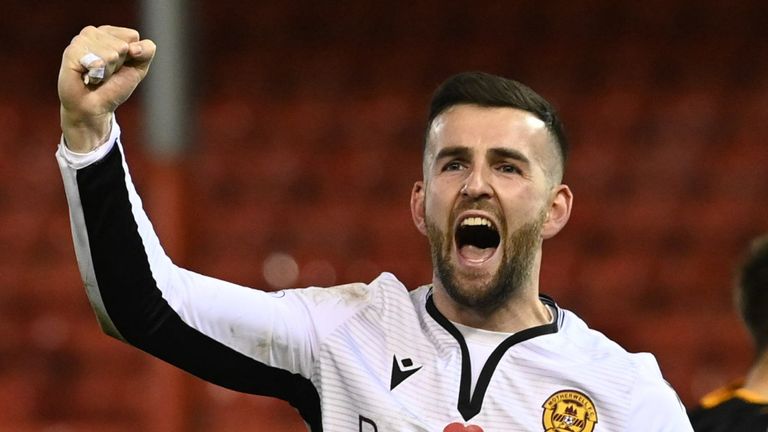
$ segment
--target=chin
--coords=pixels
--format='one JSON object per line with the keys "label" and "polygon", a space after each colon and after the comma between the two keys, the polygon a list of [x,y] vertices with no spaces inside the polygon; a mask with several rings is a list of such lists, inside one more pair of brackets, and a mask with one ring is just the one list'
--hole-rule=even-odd
{"label": "chin", "polygon": [[512,295],[515,290],[515,285],[500,279],[498,274],[494,275],[479,275],[475,274],[469,275],[459,275],[454,273],[452,277],[444,278],[440,278],[445,291],[454,302],[462,306],[469,308],[489,311],[503,306]]}

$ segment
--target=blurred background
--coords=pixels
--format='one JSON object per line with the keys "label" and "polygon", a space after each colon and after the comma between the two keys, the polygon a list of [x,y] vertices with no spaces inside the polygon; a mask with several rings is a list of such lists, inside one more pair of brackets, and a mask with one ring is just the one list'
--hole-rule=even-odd
{"label": "blurred background", "polygon": [[[430,93],[451,73],[478,69],[522,80],[554,103],[560,111],[573,146],[565,179],[576,195],[572,220],[563,232],[546,243],[541,290],[631,351],[654,352],[665,376],[689,408],[707,391],[741,376],[752,359],[751,343],[732,307],[732,275],[750,239],[768,229],[768,9],[764,1],[684,0],[612,1],[391,2],[201,1],[184,3],[189,50],[184,63],[192,72],[183,100],[187,149],[171,155],[154,150],[146,129],[146,93],[139,93],[118,111],[129,163],[150,214],[175,260],[197,271],[250,286],[268,289],[372,280],[381,270],[391,271],[412,288],[431,280],[427,244],[411,223],[408,202],[412,182],[419,179],[423,129]],[[238,394],[206,384],[101,334],[88,305],[76,268],[63,189],[53,153],[60,136],[55,78],[64,46],[87,24],[112,24],[142,29],[145,24],[139,2],[78,2],[3,0],[0,17],[3,62],[0,75],[0,175],[0,431],[168,431],[301,430],[301,421],[281,401]]]}

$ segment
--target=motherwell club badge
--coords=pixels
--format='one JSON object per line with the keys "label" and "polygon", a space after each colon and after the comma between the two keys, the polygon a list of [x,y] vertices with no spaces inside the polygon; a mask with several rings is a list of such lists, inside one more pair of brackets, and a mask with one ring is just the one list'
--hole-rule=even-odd
{"label": "motherwell club badge", "polygon": [[591,399],[581,392],[574,390],[561,390],[550,396],[544,403],[542,407],[544,408],[542,420],[545,432],[592,432],[596,423],[598,422],[597,413],[594,404]]}

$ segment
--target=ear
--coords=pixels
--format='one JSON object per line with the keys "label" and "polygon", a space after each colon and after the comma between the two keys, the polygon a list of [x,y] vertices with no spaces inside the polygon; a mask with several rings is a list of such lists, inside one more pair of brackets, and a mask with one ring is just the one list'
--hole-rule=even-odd
{"label": "ear", "polygon": [[542,228],[542,238],[547,239],[553,237],[565,226],[569,219],[573,201],[573,197],[572,193],[567,185],[559,184],[553,191],[553,195],[547,215]]}
{"label": "ear", "polygon": [[427,235],[427,231],[425,219],[425,185],[423,181],[415,182],[412,190],[410,202],[412,218],[416,227],[422,234]]}

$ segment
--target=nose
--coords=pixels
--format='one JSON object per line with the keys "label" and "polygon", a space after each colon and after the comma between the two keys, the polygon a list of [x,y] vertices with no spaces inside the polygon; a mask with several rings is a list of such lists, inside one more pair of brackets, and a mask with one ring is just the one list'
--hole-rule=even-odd
{"label": "nose", "polygon": [[477,168],[469,172],[464,184],[461,189],[461,195],[476,199],[479,198],[486,198],[493,195],[493,189],[487,176],[486,170],[481,168]]}

